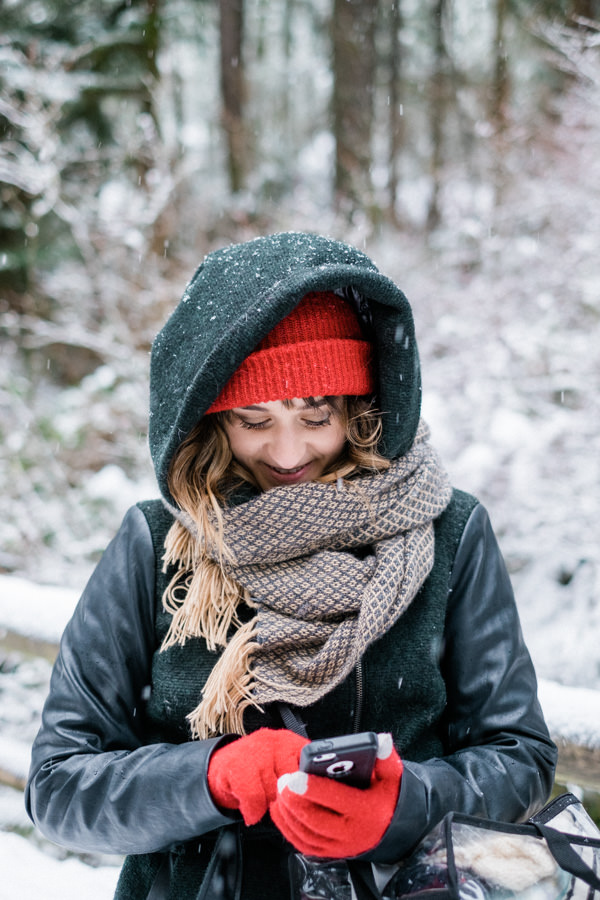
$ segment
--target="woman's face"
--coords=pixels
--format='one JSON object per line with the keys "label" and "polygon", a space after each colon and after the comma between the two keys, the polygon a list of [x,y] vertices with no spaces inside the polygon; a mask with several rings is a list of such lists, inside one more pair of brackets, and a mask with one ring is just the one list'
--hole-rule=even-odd
{"label": "woman's face", "polygon": [[346,442],[346,433],[339,415],[323,398],[318,398],[314,407],[302,399],[293,399],[288,406],[279,400],[233,409],[224,426],[234,458],[251,473],[262,490],[312,481],[321,476],[341,454]]}

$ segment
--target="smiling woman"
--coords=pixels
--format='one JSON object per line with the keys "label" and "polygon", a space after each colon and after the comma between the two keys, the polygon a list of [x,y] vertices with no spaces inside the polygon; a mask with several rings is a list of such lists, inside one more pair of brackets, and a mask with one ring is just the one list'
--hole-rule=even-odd
{"label": "smiling woman", "polygon": [[[318,235],[293,233],[268,236],[210,254],[199,267],[176,309],[157,337],[152,351],[150,445],[162,497],[133,507],[103,556],[64,635],[32,760],[27,797],[29,813],[45,835],[74,849],[128,853],[116,892],[118,900],[221,897],[225,881],[241,900],[290,897],[289,862],[297,852],[324,858],[357,856],[373,862],[396,863],[451,809],[516,822],[537,809],[550,791],[556,754],[538,704],[533,668],[522,638],[512,591],[487,515],[475,498],[452,488],[420,418],[420,368],[410,307],[402,292],[359,250]],[[380,732],[372,781],[363,789],[305,773],[301,794],[292,789],[306,738],[329,738],[362,731]]]}
{"label": "smiling woman", "polygon": [[324,398],[314,405],[296,398],[289,405],[280,400],[234,409],[223,424],[233,456],[253,477],[259,487],[264,490],[283,485],[291,485],[318,479],[336,463],[346,445],[346,434],[343,422],[337,410],[329,406]]}
{"label": "smiling woman", "polygon": [[315,480],[328,471],[341,455],[347,439],[340,404],[336,402],[340,396],[370,394],[374,385],[370,357],[372,348],[363,338],[357,317],[345,301],[332,292],[312,292],[307,295],[258,345],[231,377],[208,412],[226,411],[219,416],[233,456],[247,471],[261,490]]}

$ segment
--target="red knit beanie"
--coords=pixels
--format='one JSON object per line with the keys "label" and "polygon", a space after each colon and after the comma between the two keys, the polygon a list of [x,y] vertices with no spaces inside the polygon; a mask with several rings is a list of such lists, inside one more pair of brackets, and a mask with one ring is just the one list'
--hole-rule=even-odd
{"label": "red knit beanie", "polygon": [[211,413],[276,400],[312,397],[349,395],[358,396],[373,393],[375,386],[371,363],[371,344],[363,339],[356,314],[346,301],[331,292],[314,292],[306,295],[292,312],[275,326],[238,368],[206,413]]}

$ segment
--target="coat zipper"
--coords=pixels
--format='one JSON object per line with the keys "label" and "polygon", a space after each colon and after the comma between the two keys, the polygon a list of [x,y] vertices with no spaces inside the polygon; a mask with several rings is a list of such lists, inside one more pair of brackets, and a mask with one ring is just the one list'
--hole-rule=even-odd
{"label": "coat zipper", "polygon": [[360,660],[357,665],[355,670],[356,676],[356,700],[353,723],[353,732],[358,734],[360,726],[360,722],[362,715],[364,688],[364,673],[362,660]]}

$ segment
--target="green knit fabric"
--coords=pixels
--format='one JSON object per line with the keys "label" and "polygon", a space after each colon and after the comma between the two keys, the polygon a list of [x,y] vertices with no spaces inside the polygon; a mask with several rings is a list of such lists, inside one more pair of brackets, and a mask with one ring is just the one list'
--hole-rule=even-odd
{"label": "green knit fabric", "polygon": [[[435,562],[431,573],[411,606],[392,628],[367,651],[363,659],[363,707],[359,730],[392,731],[400,755],[415,762],[444,755],[444,717],[446,694],[440,662],[450,580],[456,550],[467,521],[477,501],[469,495],[455,490],[450,504],[435,523]],[[185,646],[154,653],[152,676],[152,689],[146,712],[147,741],[181,742],[189,739],[185,715],[193,708],[218,655],[208,651],[202,639],[191,639]],[[286,867],[281,842],[276,833],[263,827],[244,830],[246,848],[242,900],[263,900],[266,883],[272,888],[272,896],[287,896]],[[354,673],[336,689],[309,708],[301,711],[311,738],[325,737],[353,730],[357,696]],[[158,645],[168,630],[170,617],[162,608],[161,598],[170,573],[162,574],[160,563],[166,533],[173,519],[159,500],[138,504],[149,523],[156,555],[156,636]],[[169,896],[181,900],[194,900],[208,862],[207,852],[215,836],[199,836],[202,851],[198,854],[198,841],[175,856],[175,866]],[[127,858],[116,896],[119,900],[141,900],[146,897],[161,857],[158,853]],[[249,730],[264,725],[282,727],[276,710],[267,709],[265,717],[251,712],[247,723]]]}
{"label": "green knit fabric", "polygon": [[217,397],[225,383],[261,339],[310,292],[354,287],[368,301],[372,319],[372,335],[379,374],[378,403],[384,419],[382,450],[390,459],[404,454],[413,442],[420,415],[420,370],[411,309],[402,291],[379,271],[367,256],[349,245],[308,233],[281,233],[209,253],[192,278],[178,306],[154,341],[151,359],[150,386],[150,447],[161,492],[169,500],[167,477],[169,463],[177,447]]}

